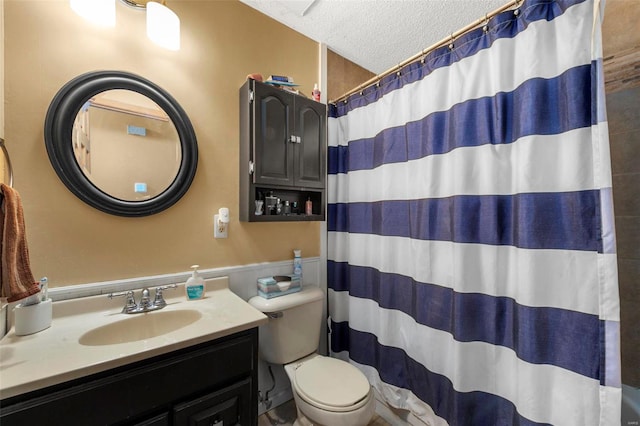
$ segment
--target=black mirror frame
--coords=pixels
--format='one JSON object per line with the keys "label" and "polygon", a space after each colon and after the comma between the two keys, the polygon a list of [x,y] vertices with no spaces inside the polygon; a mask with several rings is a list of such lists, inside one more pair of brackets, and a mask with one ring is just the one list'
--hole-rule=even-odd
{"label": "black mirror frame", "polygon": [[[53,98],[46,115],[44,130],[45,145],[51,163],[58,176],[69,190],[84,202],[104,212],[115,215],[128,217],[147,216],[161,212],[176,203],[188,190],[195,176],[198,159],[198,150],[195,132],[186,113],[174,98],[164,90],[147,79],[131,73],[119,71],[96,71],[83,74],[66,83]],[[141,201],[125,201],[111,196],[100,190],[85,176],[75,158],[72,143],[72,132],[75,118],[82,107],[90,98],[101,92],[113,89],[123,89],[135,91],[151,99],[165,111],[175,126],[180,140],[182,154],[181,163],[175,178],[168,188],[156,197]]]}

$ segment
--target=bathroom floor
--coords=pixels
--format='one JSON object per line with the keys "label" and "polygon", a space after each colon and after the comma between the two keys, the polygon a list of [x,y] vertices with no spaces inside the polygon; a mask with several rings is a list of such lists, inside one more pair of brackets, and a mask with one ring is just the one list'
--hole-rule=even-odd
{"label": "bathroom floor", "polygon": [[[277,407],[260,416],[258,420],[258,426],[291,426],[296,418],[296,410],[294,401],[291,400]],[[376,414],[369,424],[369,426],[390,426],[390,424]]]}

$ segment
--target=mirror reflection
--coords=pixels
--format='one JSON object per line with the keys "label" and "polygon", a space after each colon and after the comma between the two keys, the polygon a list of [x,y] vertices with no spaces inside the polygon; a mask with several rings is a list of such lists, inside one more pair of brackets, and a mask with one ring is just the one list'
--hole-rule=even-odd
{"label": "mirror reflection", "polygon": [[75,118],[72,133],[72,141],[75,160],[83,173],[92,184],[110,196],[125,201],[138,201],[151,199],[163,193],[172,183],[178,173],[182,159],[182,153],[179,136],[175,126],[165,111],[152,100],[134,90],[114,89],[101,92],[91,97],[82,107]]}

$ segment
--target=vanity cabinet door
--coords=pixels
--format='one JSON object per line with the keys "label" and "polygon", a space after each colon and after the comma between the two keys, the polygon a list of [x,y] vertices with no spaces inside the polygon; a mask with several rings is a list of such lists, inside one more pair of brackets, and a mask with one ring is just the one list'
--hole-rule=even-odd
{"label": "vanity cabinet door", "polygon": [[212,426],[249,425],[251,421],[248,415],[251,411],[251,384],[250,380],[245,380],[219,391],[208,394],[194,400],[179,405],[174,408],[173,425]]}
{"label": "vanity cabinet door", "polygon": [[136,424],[132,426],[170,426],[169,417],[169,413],[163,413],[152,418],[140,422],[134,423]]}
{"label": "vanity cabinet door", "polygon": [[[191,424],[187,422],[169,422],[174,412],[173,408],[187,400],[200,395],[216,395],[238,388],[243,392],[237,394],[227,393],[212,405],[221,404],[235,397],[242,425],[255,425],[257,421],[257,361],[258,339],[257,328],[138,362],[81,379],[57,385],[3,401],[0,407],[0,426],[36,425],[40,426],[133,425],[168,425],[181,426]],[[221,407],[218,411],[226,416],[226,411]]]}

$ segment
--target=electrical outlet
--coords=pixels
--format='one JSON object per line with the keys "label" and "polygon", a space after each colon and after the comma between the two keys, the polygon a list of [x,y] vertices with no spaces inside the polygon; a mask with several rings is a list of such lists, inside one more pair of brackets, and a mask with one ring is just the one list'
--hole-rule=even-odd
{"label": "electrical outlet", "polygon": [[214,218],[214,238],[227,238],[228,236],[228,223],[223,223],[219,222],[219,215],[215,213]]}

